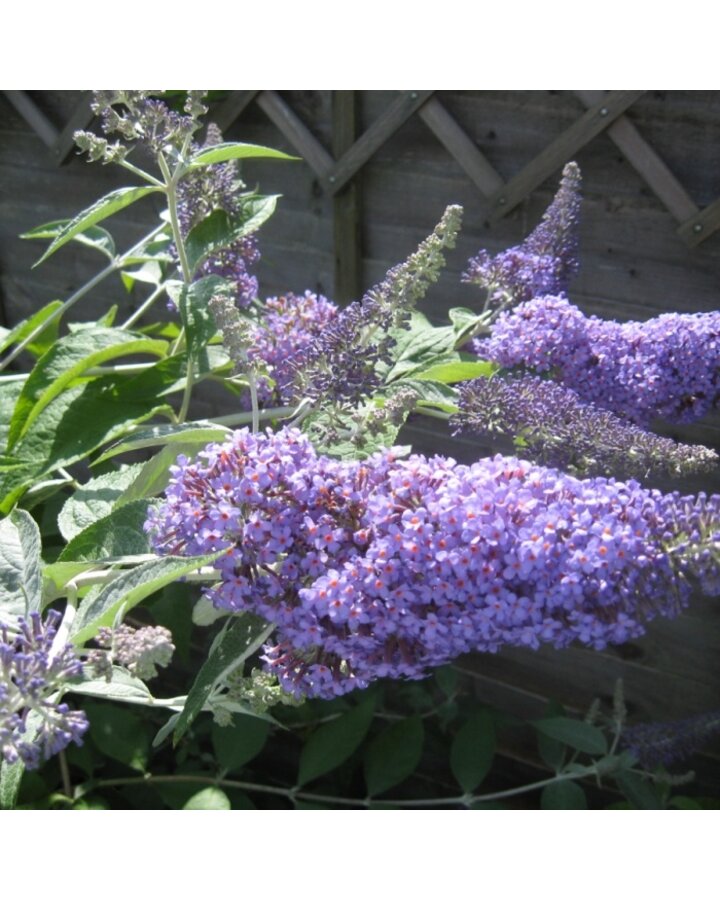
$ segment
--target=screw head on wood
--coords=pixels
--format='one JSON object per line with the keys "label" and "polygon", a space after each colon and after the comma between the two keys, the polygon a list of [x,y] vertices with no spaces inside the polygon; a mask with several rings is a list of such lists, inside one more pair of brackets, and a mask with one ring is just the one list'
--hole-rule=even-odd
{"label": "screw head on wood", "polygon": [[599,110],[600,117],[601,116],[605,117],[609,114],[609,110],[605,107],[604,107]]}
{"label": "screw head on wood", "polygon": [[703,225],[699,223],[696,223],[693,227],[693,232],[698,233],[700,233],[703,229]]}
{"label": "screw head on wood", "polygon": [[413,100],[417,99],[418,95],[418,93],[416,92],[411,92],[410,96]]}
{"label": "screw head on wood", "polygon": [[501,205],[505,205],[507,201],[505,197],[500,197],[498,200],[498,205],[503,206]]}
{"label": "screw head on wood", "polygon": [[329,182],[331,183],[335,183],[336,179],[336,176],[332,175],[330,175],[328,179]]}

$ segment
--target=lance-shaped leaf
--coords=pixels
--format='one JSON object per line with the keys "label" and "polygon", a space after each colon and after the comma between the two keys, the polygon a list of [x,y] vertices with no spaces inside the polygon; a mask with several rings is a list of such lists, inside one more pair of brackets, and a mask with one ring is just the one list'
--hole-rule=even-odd
{"label": "lance-shaped leaf", "polygon": [[216,210],[191,229],[185,244],[185,248],[190,268],[193,273],[206,258],[252,233],[258,230],[273,214],[279,195],[252,196],[245,199],[240,213],[231,217],[223,210]]}
{"label": "lance-shaped leaf", "polygon": [[58,562],[98,560],[105,558],[129,555],[145,554],[151,552],[148,538],[143,529],[147,517],[149,504],[147,500],[138,500],[123,505],[91,524],[70,540],[58,558]]}
{"label": "lance-shaped leaf", "polygon": [[375,700],[371,697],[333,721],[320,726],[310,737],[305,744],[300,755],[299,770],[297,784],[301,786],[335,769],[348,759],[361,744],[371,724],[374,712]]}
{"label": "lance-shaped leaf", "polygon": [[42,602],[41,549],[41,540],[39,530],[33,518],[24,510],[15,510],[11,515],[0,522],[0,625],[13,623],[19,616],[26,616],[31,612],[40,612]]}
{"label": "lance-shaped leaf", "polygon": [[452,384],[481,377],[489,377],[500,368],[496,364],[486,361],[464,361],[458,357],[458,360],[439,363],[421,371],[413,373],[413,380],[428,380],[446,384]]}
{"label": "lance-shaped leaf", "polygon": [[[117,506],[122,505],[125,492],[138,476],[143,468],[142,462],[93,478],[77,490],[65,503],[58,517],[58,525],[60,532],[67,542],[71,540],[95,522],[110,514]],[[126,502],[140,497],[128,497]]]}
{"label": "lance-shaped leaf", "polygon": [[117,189],[102,197],[91,206],[82,211],[72,219],[61,229],[43,255],[34,265],[37,266],[58,250],[63,245],[99,222],[111,216],[145,196],[163,190],[159,187],[147,186],[137,186]]}
{"label": "lance-shaped leaf", "polygon": [[80,645],[94,637],[100,628],[112,626],[118,613],[121,609],[127,612],[147,597],[174,581],[198,569],[211,564],[217,559],[220,553],[215,553],[194,557],[167,557],[150,561],[128,571],[123,572],[114,580],[109,583],[95,596],[89,597],[81,604],[73,624],[72,635],[73,642]]}
{"label": "lance-shaped leaf", "polygon": [[167,342],[149,339],[143,336],[115,329],[94,327],[67,336],[56,343],[37,363],[25,384],[16,404],[10,424],[8,440],[8,450],[12,448],[29,429],[40,413],[66,388],[92,368],[120,356],[139,353],[163,356],[167,348]]}
{"label": "lance-shaped leaf", "polygon": [[579,751],[594,754],[607,754],[607,739],[600,729],[585,722],[565,717],[558,716],[534,721],[531,723],[538,731]]}
{"label": "lance-shaped leaf", "polygon": [[197,421],[178,425],[159,425],[136,432],[131,436],[112,446],[100,457],[93,464],[97,464],[124,452],[152,447],[174,444],[180,445],[188,443],[201,443],[206,444],[212,441],[218,441],[227,437],[228,430],[222,426],[209,422]]}
{"label": "lance-shaped leaf", "polygon": [[208,165],[241,159],[256,158],[263,158],[293,160],[298,160],[299,158],[287,154],[281,151],[259,145],[240,143],[226,142],[199,150],[193,157],[187,167],[189,172]]}
{"label": "lance-shaped leaf", "polygon": [[11,765],[3,760],[0,764],[0,810],[9,810],[14,809],[17,802],[17,798],[25,768],[24,764],[21,760]]}
{"label": "lance-shaped leaf", "polygon": [[200,670],[190,691],[184,708],[175,725],[174,743],[177,744],[209,699],[215,686],[237,668],[265,642],[275,627],[264,620],[249,613],[243,613],[230,624],[213,646],[208,657]]}
{"label": "lance-shaped leaf", "polygon": [[[105,229],[94,224],[76,235],[72,238],[82,244],[97,250],[102,253],[110,259],[114,259],[116,251],[114,241],[110,233]],[[20,235],[21,239],[42,239],[55,240],[70,223],[70,218],[52,221],[36,227]]]}
{"label": "lance-shaped leaf", "polygon": [[422,720],[416,716],[395,723],[382,732],[375,738],[366,751],[364,762],[365,778],[369,795],[375,796],[402,782],[414,772],[421,759],[424,739],[424,732]]}
{"label": "lance-shaped leaf", "polygon": [[63,307],[63,303],[57,300],[49,303],[30,317],[20,322],[4,336],[0,345],[0,354],[12,346],[22,342],[47,320],[51,319],[48,324],[27,346],[27,350],[38,357],[46,352],[57,339],[59,324],[59,318],[56,314],[57,310]]}

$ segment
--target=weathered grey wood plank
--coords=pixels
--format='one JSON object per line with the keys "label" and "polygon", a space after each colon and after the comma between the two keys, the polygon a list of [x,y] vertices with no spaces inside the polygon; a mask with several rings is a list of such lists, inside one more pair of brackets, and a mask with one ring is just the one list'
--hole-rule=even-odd
{"label": "weathered grey wood plank", "polygon": [[246,91],[234,91],[219,105],[213,109],[210,119],[223,131],[230,127],[256,97],[260,91],[248,90]]}
{"label": "weathered grey wood plank", "polygon": [[281,132],[290,142],[320,178],[325,177],[334,164],[331,156],[292,110],[275,91],[262,91],[257,98],[257,103]]}
{"label": "weathered grey wood plank", "polygon": [[405,121],[432,95],[434,91],[409,91],[401,94],[354,144],[323,178],[329,192],[338,192]]}
{"label": "weathered grey wood plank", "polygon": [[[361,277],[362,270],[361,219],[362,215],[361,198],[361,172],[333,196],[334,247],[335,263],[334,300],[342,304],[358,299],[362,292]],[[356,91],[334,91],[332,112],[333,122],[333,153],[337,159],[350,149],[356,140],[358,113]]]}
{"label": "weathered grey wood plank", "polygon": [[519,173],[515,176],[491,198],[492,211],[491,218],[495,219],[504,216],[516,206],[536,187],[571,158],[586,144],[605,129],[643,95],[644,91],[613,91],[592,107],[569,128],[554,140]]}
{"label": "weathered grey wood plank", "polygon": [[436,97],[431,97],[419,110],[419,116],[457,161],[479,190],[485,199],[503,187],[503,180],[453,117]]}

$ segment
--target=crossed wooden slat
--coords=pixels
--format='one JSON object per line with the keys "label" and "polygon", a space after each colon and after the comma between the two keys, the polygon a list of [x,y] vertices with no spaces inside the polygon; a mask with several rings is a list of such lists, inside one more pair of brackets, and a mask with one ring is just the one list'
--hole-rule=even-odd
{"label": "crossed wooden slat", "polygon": [[[336,216],[341,209],[346,218],[350,209],[357,213],[359,201],[357,197],[348,205],[347,192],[358,188],[354,179],[369,160],[413,114],[417,114],[451,154],[489,204],[491,220],[503,217],[600,133],[606,133],[678,222],[677,233],[691,246],[696,246],[720,228],[720,198],[701,210],[649,143],[644,139],[625,113],[643,95],[644,91],[573,91],[587,111],[506,183],[433,91],[406,91],[400,93],[364,133],[357,135],[354,125],[354,92],[334,92],[334,114],[346,116],[340,129],[334,121],[333,155],[320,143],[284,99],[275,91],[234,91],[214,110],[213,117],[222,130],[228,127],[254,101],[314,171],[326,192],[336,200]],[[5,95],[62,163],[73,147],[72,134],[78,128],[86,127],[92,117],[85,96],[62,130],[54,126],[24,91],[5,91]],[[345,253],[351,253],[350,227],[345,227]],[[358,260],[350,260],[350,269],[359,274]]]}
{"label": "crossed wooden slat", "polygon": [[488,202],[492,220],[503,217],[600,133],[606,133],[678,222],[678,234],[691,246],[697,245],[720,228],[720,198],[701,211],[661,158],[624,113],[643,95],[645,91],[573,91],[587,111],[508,182],[504,181],[461,126],[432,91],[405,92],[399,95],[371,127],[337,158],[333,158],[275,91],[247,91],[233,93],[216,111],[219,126],[226,127],[254,100],[309,164],[327,191],[333,196],[348,183],[371,157],[413,113],[417,113],[455,159]]}

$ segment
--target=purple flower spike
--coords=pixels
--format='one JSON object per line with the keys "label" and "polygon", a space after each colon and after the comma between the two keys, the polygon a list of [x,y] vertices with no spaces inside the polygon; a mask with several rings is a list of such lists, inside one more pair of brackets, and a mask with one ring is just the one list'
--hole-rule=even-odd
{"label": "purple flower spike", "polygon": [[487,308],[515,305],[540,295],[566,292],[571,279],[578,273],[578,242],[581,175],[577,163],[571,162],[564,167],[559,189],[536,229],[519,245],[492,256],[485,249],[468,261],[468,269],[462,276],[463,281],[476,284],[488,291]]}
{"label": "purple flower spike", "polygon": [[545,642],[561,648],[576,641],[598,649],[642,635],[645,621],[656,615],[673,616],[689,602],[691,578],[697,578],[708,593],[720,595],[720,563],[712,552],[720,533],[720,497],[685,498],[603,478],[583,480],[502,455],[464,467],[444,457],[399,459],[389,450],[362,461],[338,461],[319,456],[299,430],[260,434],[237,430],[229,443],[209,446],[194,463],[179,457],[163,506],[151,511],[146,527],[159,553],[194,554],[226,550],[217,564],[221,581],[207,593],[217,607],[233,611],[251,610],[276,625],[276,645],[266,648],[265,663],[289,693],[332,698],[383,676],[414,679],[468,651],[494,652],[504,646],[538,647]]}
{"label": "purple flower spike", "polygon": [[[82,671],[82,665],[69,644],[53,653],[52,648],[60,617],[56,611],[50,611],[44,623],[36,612],[26,620],[21,618],[18,623],[19,631],[14,635],[4,626],[0,631],[0,757],[10,764],[22,759],[28,769],[33,769],[74,742],[80,745],[88,724],[84,713],[70,710],[66,703],[58,703],[52,698],[68,681],[78,677]],[[35,713],[36,722],[28,727],[28,718]]]}
{"label": "purple flower spike", "polygon": [[536,298],[499,317],[489,339],[474,341],[474,349],[479,355],[507,367],[521,365],[549,374],[584,399],[640,425],[648,425],[655,417],[676,423],[692,422],[717,407],[720,401],[720,312],[689,314],[665,314],[645,322],[620,323],[591,316],[587,317],[564,297],[546,296]]}

